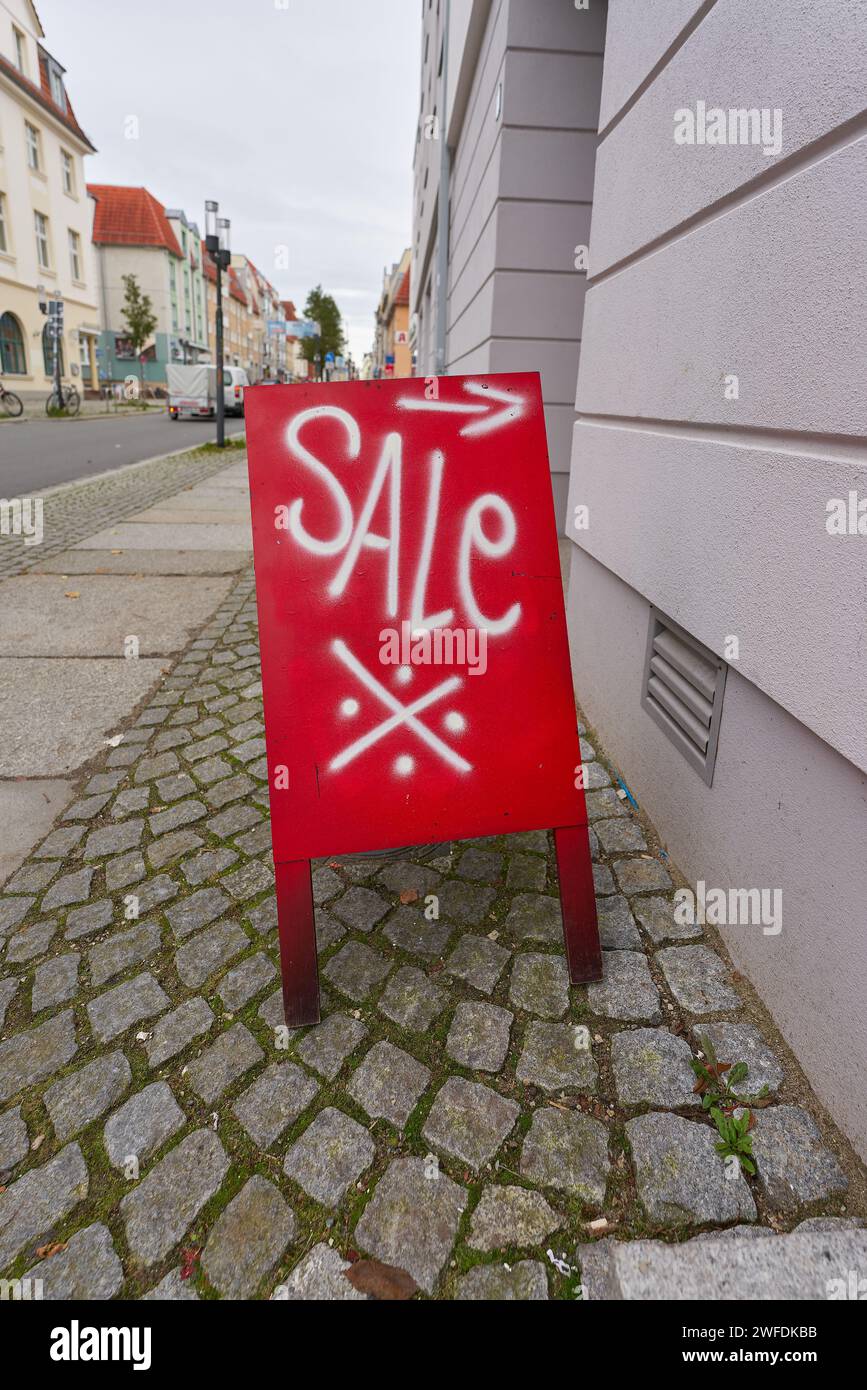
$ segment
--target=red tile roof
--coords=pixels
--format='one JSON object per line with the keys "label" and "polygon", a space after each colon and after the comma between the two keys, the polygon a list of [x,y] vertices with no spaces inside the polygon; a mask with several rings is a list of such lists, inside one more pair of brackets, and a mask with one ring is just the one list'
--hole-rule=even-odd
{"label": "red tile roof", "polygon": [[96,184],[87,184],[88,191],[96,200],[93,234],[94,244],[162,247],[178,258],[183,259],[181,249],[166,215],[164,206],[144,188]]}
{"label": "red tile roof", "polygon": [[80,139],[90,151],[95,152],[95,147],[80,126],[76,118],[67,93],[65,110],[57,105],[52,96],[48,74],[48,54],[39,46],[40,85],[38,86],[20,72],[10,60],[0,53],[0,72],[6,76]]}
{"label": "red tile roof", "polygon": [[395,305],[409,304],[410,278],[410,272],[408,269],[404,274],[401,284],[398,289],[394,301]]}
{"label": "red tile roof", "polygon": [[228,270],[229,279],[230,295],[246,307],[247,305],[247,299],[240,284],[235,268],[230,266]]}

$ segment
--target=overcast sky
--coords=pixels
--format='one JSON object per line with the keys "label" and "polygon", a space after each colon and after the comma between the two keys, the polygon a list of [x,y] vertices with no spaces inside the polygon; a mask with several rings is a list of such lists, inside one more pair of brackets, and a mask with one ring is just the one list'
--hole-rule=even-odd
{"label": "overcast sky", "polygon": [[[372,344],[374,309],[385,264],[396,261],[411,239],[411,164],[419,97],[420,0],[151,0],[121,7],[113,0],[37,0],[48,49],[67,70],[68,91],[78,119],[99,151],[86,164],[88,181],[146,186],[166,207],[180,207],[203,229],[203,200],[215,197],[232,223],[232,250],[244,251],[301,312],[309,288],[320,282],[338,301],[356,362]],[[130,115],[138,118],[139,139],[124,137]],[[288,247],[288,269],[279,268],[274,247]]]}

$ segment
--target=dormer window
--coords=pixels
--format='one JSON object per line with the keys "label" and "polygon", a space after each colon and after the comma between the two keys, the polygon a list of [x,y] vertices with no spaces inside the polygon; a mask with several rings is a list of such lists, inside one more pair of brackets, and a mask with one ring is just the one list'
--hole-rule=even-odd
{"label": "dormer window", "polygon": [[26,41],[23,33],[13,26],[13,32],[15,47],[15,62],[18,69],[25,76],[27,71],[26,60]]}
{"label": "dormer window", "polygon": [[66,101],[62,75],[60,69],[53,63],[49,62],[48,69],[50,88],[52,98],[56,106],[65,112],[66,108]]}

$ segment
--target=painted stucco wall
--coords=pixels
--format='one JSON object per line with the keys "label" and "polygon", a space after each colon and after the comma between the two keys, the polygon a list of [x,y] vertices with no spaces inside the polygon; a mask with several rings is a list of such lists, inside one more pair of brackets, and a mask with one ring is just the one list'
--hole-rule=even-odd
{"label": "painted stucco wall", "polygon": [[[829,1109],[863,1152],[867,1152],[867,1100],[849,1078],[867,1063],[867,720],[867,536],[828,534],[828,501],[867,494],[867,241],[863,233],[867,170],[867,8],[858,0],[667,0],[651,7],[659,23],[644,23],[631,0],[611,0],[605,66],[568,514],[573,549],[569,612],[576,690],[609,749],[687,876],[717,887],[783,888],[783,931],[776,939],[744,926],[724,930],[734,958],[757,987]],[[651,603],[721,656],[736,636],[740,655],[729,664],[714,785],[708,788],[640,707],[641,681]],[[758,145],[676,145],[675,111],[713,105],[780,108],[782,147],[770,156]],[[574,507],[589,506],[589,528],[574,530]]]}
{"label": "painted stucco wall", "polygon": [[[446,360],[449,373],[540,371],[558,520],[564,520],[586,274],[576,269],[576,247],[588,244],[595,149],[601,87],[605,5],[597,2],[586,12],[560,0],[500,0],[473,6],[463,1],[453,6],[448,80],[455,108],[448,128],[453,150],[451,173],[449,279]],[[417,342],[417,375],[433,370],[433,340],[424,295],[435,261],[438,146],[422,135],[417,147],[415,220],[413,232],[413,300],[421,319]],[[428,66],[422,69],[422,112],[434,109],[437,88],[428,69],[439,53],[435,18],[425,11],[425,31],[430,27]]]}

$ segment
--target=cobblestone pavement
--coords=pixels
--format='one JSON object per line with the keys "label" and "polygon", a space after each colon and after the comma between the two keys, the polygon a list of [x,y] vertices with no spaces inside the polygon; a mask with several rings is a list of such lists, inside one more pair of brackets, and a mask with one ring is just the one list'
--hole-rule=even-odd
{"label": "cobblestone pavement", "polygon": [[[199,449],[100,475],[34,495],[42,496],[44,540],[38,545],[27,545],[23,536],[0,534],[0,577],[7,577],[38,568],[46,560],[127,516],[152,506],[183,488],[210,477],[241,456],[241,450],[229,446],[221,454]],[[3,490],[2,469],[0,465],[0,496],[9,497]]]}
{"label": "cobblestone pavement", "polygon": [[[320,861],[313,873],[323,993],[322,1025],[289,1033],[282,1027],[253,579],[248,572],[113,748],[89,769],[79,799],[0,894],[0,1273],[42,1279],[45,1298],[359,1298],[343,1272],[358,1252],[407,1269],[427,1296],[466,1299],[574,1298],[602,1235],[670,1240],[712,1231],[828,1229],[821,1219],[864,1215],[863,1173],[843,1138],[827,1123],[763,1013],[711,940],[673,920],[674,870],[584,737],[605,975],[603,983],[570,989],[565,969],[551,840],[544,831],[453,845],[430,861]],[[775,1103],[755,1113],[756,1177],[729,1177],[695,1095],[689,1063],[706,1032],[723,1060],[748,1062],[751,1090],[767,1084]]]}

